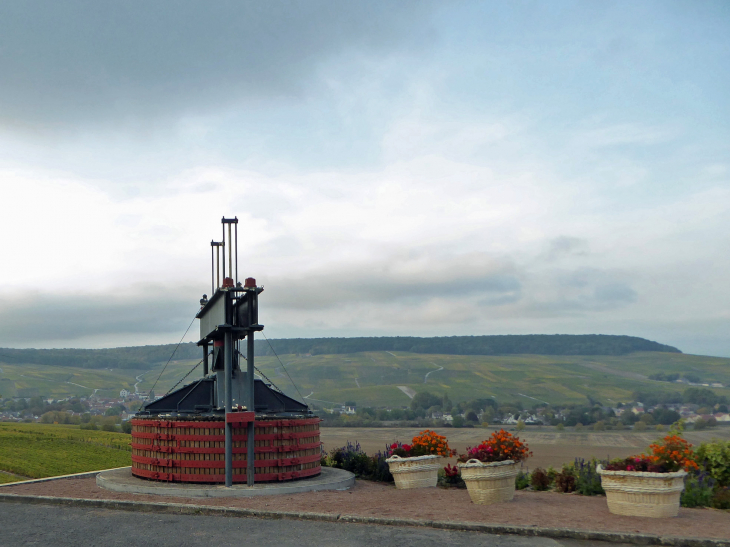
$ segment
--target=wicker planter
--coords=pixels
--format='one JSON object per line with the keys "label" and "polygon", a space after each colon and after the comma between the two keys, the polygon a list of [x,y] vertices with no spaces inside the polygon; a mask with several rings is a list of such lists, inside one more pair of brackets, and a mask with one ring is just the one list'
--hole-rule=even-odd
{"label": "wicker planter", "polygon": [[436,455],[429,455],[414,457],[404,458],[394,455],[386,460],[389,466],[389,469],[394,478],[397,489],[405,489],[429,487],[436,487],[438,478],[438,470],[440,467],[440,457]]}
{"label": "wicker planter", "polygon": [[500,462],[484,463],[474,458],[464,463],[458,463],[461,474],[473,503],[486,505],[513,500],[515,491],[515,478],[518,473],[517,462],[510,460]]}
{"label": "wicker planter", "polygon": [[605,470],[599,464],[597,471],[601,477],[602,486],[606,493],[609,512],[619,515],[645,517],[670,517],[677,516],[680,503],[680,495],[684,488],[684,477],[688,474],[684,471],[669,473],[659,473],[628,471],[613,471]]}

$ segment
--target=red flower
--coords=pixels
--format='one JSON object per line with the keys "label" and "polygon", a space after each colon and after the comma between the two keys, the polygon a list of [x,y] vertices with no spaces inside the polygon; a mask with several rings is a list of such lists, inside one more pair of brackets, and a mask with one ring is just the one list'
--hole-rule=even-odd
{"label": "red flower", "polygon": [[412,448],[411,445],[403,444],[402,447],[406,452],[409,452],[411,449]]}
{"label": "red flower", "polygon": [[398,444],[397,443],[393,443],[390,447],[391,449],[395,449],[398,448]]}

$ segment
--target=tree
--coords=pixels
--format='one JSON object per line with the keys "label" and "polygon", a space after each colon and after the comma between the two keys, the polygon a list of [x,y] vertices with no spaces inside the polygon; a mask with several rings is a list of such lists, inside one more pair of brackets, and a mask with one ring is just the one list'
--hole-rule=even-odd
{"label": "tree", "polygon": [[478,418],[477,414],[473,411],[470,411],[466,413],[465,417],[466,421],[473,422],[478,422]]}
{"label": "tree", "polygon": [[442,399],[442,403],[441,405],[444,412],[449,412],[452,410],[453,404],[451,400],[449,398],[447,393],[444,393],[444,395]]}
{"label": "tree", "polygon": [[453,417],[452,426],[456,428],[460,428],[464,426],[465,421],[463,417],[457,415]]}
{"label": "tree", "polygon": [[416,394],[411,401],[411,409],[416,410],[421,409],[425,410],[431,407],[436,406],[440,407],[442,402],[441,398],[427,391],[423,391]]}
{"label": "tree", "polygon": [[525,429],[525,422],[521,419],[517,421],[516,428],[517,431],[521,431]]}

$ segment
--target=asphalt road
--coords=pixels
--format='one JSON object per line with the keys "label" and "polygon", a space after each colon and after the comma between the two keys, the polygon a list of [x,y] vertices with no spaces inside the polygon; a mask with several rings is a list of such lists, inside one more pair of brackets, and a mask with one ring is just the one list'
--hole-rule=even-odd
{"label": "asphalt road", "polygon": [[30,546],[79,547],[93,546],[116,547],[144,546],[165,547],[197,546],[214,547],[253,545],[260,547],[300,546],[305,547],[389,547],[449,547],[486,545],[493,547],[623,547],[618,544],[599,542],[485,534],[481,533],[446,531],[424,528],[287,520],[179,515],[164,515],[148,513],[12,503],[0,503],[0,544],[4,547]]}

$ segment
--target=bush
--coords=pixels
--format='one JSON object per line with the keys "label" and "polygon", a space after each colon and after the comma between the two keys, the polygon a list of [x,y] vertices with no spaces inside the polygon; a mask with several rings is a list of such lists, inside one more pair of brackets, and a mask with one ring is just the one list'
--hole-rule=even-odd
{"label": "bush", "polygon": [[575,490],[582,495],[590,496],[595,495],[606,495],[601,485],[601,481],[596,469],[599,462],[594,458],[587,462],[581,458],[576,458],[573,468],[576,480],[576,486]]}
{"label": "bush", "polygon": [[730,441],[724,441],[714,440],[713,442],[707,443],[702,443],[695,452],[695,458],[701,469],[707,472],[717,483],[719,487],[726,487],[730,486]]}
{"label": "bush", "polygon": [[680,504],[684,507],[708,507],[712,505],[714,481],[705,473],[690,473],[685,479],[685,487],[680,498]]}
{"label": "bush", "polygon": [[371,475],[371,459],[361,450],[361,446],[357,442],[353,445],[349,440],[346,445],[342,447],[333,449],[330,453],[329,459],[331,463],[331,467],[343,469],[352,472],[358,477],[368,476]]}
{"label": "bush", "polygon": [[602,431],[606,429],[606,426],[604,421],[598,421],[593,425],[593,429],[596,431]]}
{"label": "bush", "polygon": [[438,471],[438,485],[444,487],[453,487],[465,489],[466,485],[461,476],[458,467],[449,464]]}
{"label": "bush", "polygon": [[517,475],[515,479],[515,489],[520,490],[527,488],[530,484],[530,477],[529,473],[520,470]]}
{"label": "bush", "polygon": [[549,489],[551,484],[550,478],[546,472],[541,468],[536,468],[532,473],[530,477],[530,483],[533,489],[537,491],[545,491]]}
{"label": "bush", "polygon": [[719,509],[730,509],[730,488],[726,487],[716,489],[712,499],[712,507]]}
{"label": "bush", "polygon": [[563,423],[558,423],[556,426],[556,430],[559,431],[564,431],[565,427]]}
{"label": "bush", "polygon": [[582,423],[578,422],[575,426],[575,431],[583,431],[584,427],[584,426]]}
{"label": "bush", "polygon": [[634,424],[633,429],[636,431],[645,431],[647,430],[647,426],[646,422],[642,421],[639,421]]}
{"label": "bush", "polygon": [[569,467],[564,467],[562,471],[556,475],[555,482],[555,486],[557,491],[565,493],[571,493],[575,491],[576,487],[576,479],[573,473],[573,470]]}

